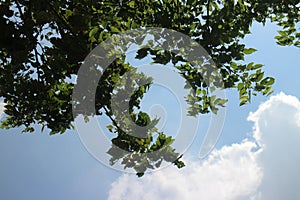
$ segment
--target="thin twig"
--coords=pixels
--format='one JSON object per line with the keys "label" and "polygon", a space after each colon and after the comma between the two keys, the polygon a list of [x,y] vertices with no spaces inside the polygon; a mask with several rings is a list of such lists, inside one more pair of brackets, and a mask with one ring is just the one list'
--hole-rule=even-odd
{"label": "thin twig", "polygon": [[103,105],[104,111],[105,109],[106,114],[111,120],[113,123],[117,128],[117,129],[122,130],[118,125],[117,123],[112,117],[109,113],[108,109],[104,106]]}
{"label": "thin twig", "polygon": [[38,57],[39,54],[38,53],[36,47],[34,50],[35,54],[35,58],[37,65],[37,70],[38,82],[40,82],[40,68],[39,64],[40,64]]}
{"label": "thin twig", "polygon": [[66,18],[65,17],[60,15],[54,8],[52,4],[48,1],[46,1],[47,4],[51,10],[58,18],[66,27],[67,25],[68,30],[69,29],[73,36],[76,36],[75,32],[73,31],[73,27],[68,23]]}
{"label": "thin twig", "polygon": [[19,2],[17,1],[16,0],[16,4],[21,16],[21,18],[25,19],[24,16],[24,14],[23,14],[21,6]]}
{"label": "thin twig", "polygon": [[208,0],[207,5],[207,23],[206,21],[208,31],[210,32],[209,25],[210,27],[210,17],[209,10],[210,4],[210,0]]}

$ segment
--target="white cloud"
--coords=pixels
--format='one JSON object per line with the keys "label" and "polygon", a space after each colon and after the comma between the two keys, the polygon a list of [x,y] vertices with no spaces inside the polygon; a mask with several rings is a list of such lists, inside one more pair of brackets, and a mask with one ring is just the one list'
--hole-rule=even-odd
{"label": "white cloud", "polygon": [[254,122],[254,137],[262,147],[263,151],[257,158],[257,163],[263,167],[263,172],[264,176],[257,192],[260,196],[256,198],[264,200],[266,199],[279,200],[285,199],[294,200],[300,200],[300,172],[299,174],[300,164],[300,102],[296,97],[290,96],[280,93],[279,95],[271,97],[270,100],[261,105],[255,113],[250,113],[249,118],[248,119]]}
{"label": "white cloud", "polygon": [[281,93],[272,97],[266,102],[261,105],[257,111],[249,115],[248,120],[254,121],[254,141],[250,141],[246,139],[239,144],[233,144],[214,151],[211,154],[205,161],[201,162],[194,159],[186,159],[187,166],[183,169],[179,170],[174,167],[170,167],[151,174],[139,179],[132,175],[122,175],[117,181],[113,183],[109,195],[109,200],[143,199],[148,200],[176,200],[195,199],[218,200],[245,200],[247,199],[264,200],[268,199],[277,200],[285,199],[292,200],[300,199],[300,175],[299,171],[300,159],[300,101],[294,97]]}
{"label": "white cloud", "polygon": [[225,147],[218,151],[214,151],[210,157],[204,163],[186,160],[187,166],[183,169],[179,170],[174,167],[170,167],[166,169],[156,172],[151,175],[146,175],[142,179],[138,179],[133,175],[124,175],[116,182],[112,186],[109,199],[113,200],[126,199],[145,199],[149,200],[162,199],[178,200],[187,199],[229,199],[232,197],[238,197],[245,194],[251,194],[255,191],[256,187],[260,181],[261,173],[255,161],[255,154],[253,154],[251,150],[255,147],[255,144],[251,142],[246,141],[241,144],[236,144],[230,147]]}

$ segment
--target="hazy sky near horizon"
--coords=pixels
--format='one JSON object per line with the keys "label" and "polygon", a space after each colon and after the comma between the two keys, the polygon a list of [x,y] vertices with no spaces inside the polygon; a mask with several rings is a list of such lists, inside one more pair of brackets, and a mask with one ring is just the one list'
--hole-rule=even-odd
{"label": "hazy sky near horizon", "polygon": [[21,129],[0,130],[0,199],[14,200],[57,199],[89,200],[104,199],[116,200],[121,199],[197,199],[201,198],[211,200],[218,199],[235,199],[239,200],[248,199],[262,200],[269,199],[279,200],[284,199],[295,200],[300,199],[300,179],[298,169],[300,165],[300,101],[300,77],[300,50],[293,47],[281,47],[275,44],[275,38],[277,27],[273,24],[268,23],[265,27],[255,23],[252,28],[252,34],[245,38],[246,45],[257,49],[258,51],[247,57],[246,60],[264,64],[264,70],[266,74],[275,77],[274,94],[270,97],[264,97],[260,95],[254,98],[251,104],[239,107],[237,91],[227,91],[228,102],[227,113],[223,130],[215,150],[204,160],[198,159],[199,146],[204,138],[199,133],[194,142],[184,157],[187,163],[185,169],[179,170],[172,166],[152,174],[147,174],[140,179],[133,175],[123,174],[107,167],[96,160],[85,148],[75,131],[69,131],[62,135],[49,136],[47,130],[43,133],[37,131],[32,134],[20,134]]}

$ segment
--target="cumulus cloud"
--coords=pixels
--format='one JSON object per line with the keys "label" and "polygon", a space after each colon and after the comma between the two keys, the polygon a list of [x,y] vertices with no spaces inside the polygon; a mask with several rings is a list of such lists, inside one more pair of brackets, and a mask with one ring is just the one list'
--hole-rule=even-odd
{"label": "cumulus cloud", "polygon": [[136,179],[136,177],[132,175],[125,175],[112,185],[109,198],[110,200],[129,199],[145,199],[149,200],[162,199],[176,200],[189,199],[209,199],[213,200],[238,198],[244,195],[251,195],[256,190],[256,186],[260,183],[261,175],[260,170],[255,160],[255,155],[252,151],[256,144],[246,141],[241,144],[236,144],[229,147],[225,147],[218,151],[214,151],[210,157],[205,162],[201,163],[189,160],[185,160],[188,166],[181,170],[172,167],[156,172],[151,175],[147,175],[141,179]]}
{"label": "cumulus cloud", "polygon": [[140,179],[133,175],[124,174],[117,181],[112,184],[108,199],[113,200],[141,199],[150,200],[176,200],[195,199],[218,200],[263,200],[267,199],[278,200],[286,199],[293,200],[300,199],[300,175],[299,171],[300,157],[300,103],[297,98],[281,93],[272,97],[260,106],[257,111],[249,114],[248,120],[254,121],[253,136],[254,139],[246,139],[238,144],[233,144],[229,146],[225,146],[218,150],[214,150],[206,160],[200,161],[193,158],[189,158],[185,161],[187,165],[184,169],[178,170],[172,167],[155,172]]}
{"label": "cumulus cloud", "polygon": [[258,154],[256,161],[263,169],[263,179],[258,189],[256,199],[266,200],[264,199],[280,200],[284,199],[295,200],[300,200],[300,174],[299,172],[300,160],[300,102],[296,97],[290,96],[280,93],[279,95],[271,97],[270,100],[261,105],[255,113],[251,113],[247,119],[254,122],[254,137],[263,150],[259,156]]}

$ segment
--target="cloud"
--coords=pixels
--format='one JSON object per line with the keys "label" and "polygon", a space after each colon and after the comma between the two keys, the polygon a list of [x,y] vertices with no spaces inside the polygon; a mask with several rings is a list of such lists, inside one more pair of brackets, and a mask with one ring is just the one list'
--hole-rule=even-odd
{"label": "cloud", "polygon": [[256,159],[258,164],[263,167],[263,174],[264,176],[257,192],[258,193],[256,199],[266,200],[267,199],[279,200],[283,199],[296,200],[300,199],[300,174],[299,172],[300,160],[300,102],[296,97],[290,96],[280,93],[279,95],[271,97],[270,100],[261,105],[255,113],[251,113],[247,119],[254,122],[254,137],[263,150],[261,154]]}
{"label": "cloud", "polygon": [[256,191],[256,186],[260,183],[261,175],[260,170],[255,161],[255,154],[252,153],[252,149],[255,148],[255,144],[251,142],[246,141],[241,144],[236,144],[229,147],[225,147],[218,151],[214,151],[210,157],[205,162],[201,163],[189,160],[186,161],[187,167],[181,170],[172,167],[156,172],[151,175],[147,175],[141,179],[136,179],[136,177],[132,175],[125,175],[112,185],[109,200],[129,199],[145,199],[149,200],[162,199],[178,200],[187,199],[229,199],[233,197],[236,198],[246,194],[249,195]]}
{"label": "cloud", "polygon": [[168,199],[176,200],[195,199],[218,200],[262,200],[269,199],[276,200],[287,199],[292,200],[300,199],[300,175],[299,171],[300,157],[300,103],[297,98],[281,93],[272,97],[260,106],[256,112],[249,114],[248,120],[254,121],[253,135],[253,139],[246,139],[239,143],[224,147],[218,150],[214,150],[208,158],[202,162],[191,157],[186,160],[187,166],[183,169],[179,170],[174,167],[170,167],[156,172],[139,179],[132,175],[124,174],[117,181],[113,183],[109,195],[109,200],[121,200],[138,199],[153,200]]}

